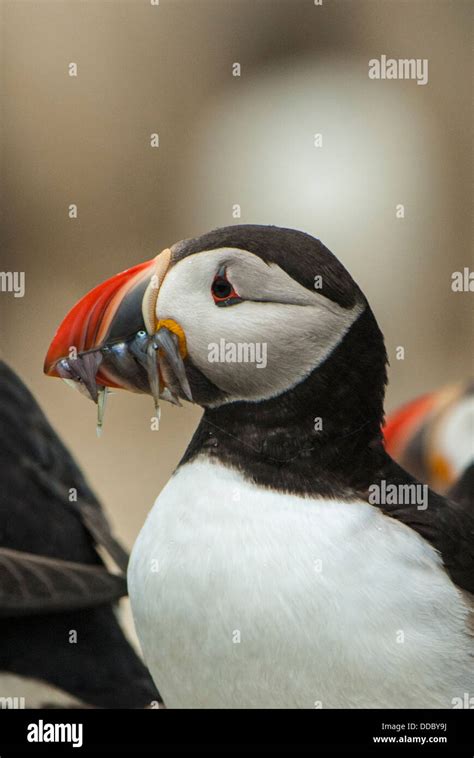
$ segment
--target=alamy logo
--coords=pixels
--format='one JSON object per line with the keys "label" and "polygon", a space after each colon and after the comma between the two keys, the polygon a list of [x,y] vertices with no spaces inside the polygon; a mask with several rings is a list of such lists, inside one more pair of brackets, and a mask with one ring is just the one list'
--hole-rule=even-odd
{"label": "alamy logo", "polygon": [[406,484],[398,484],[389,483],[385,480],[381,480],[379,484],[371,484],[368,490],[369,495],[368,502],[375,505],[416,505],[418,510],[425,510],[428,506],[428,486],[420,483]]}
{"label": "alamy logo", "polygon": [[389,58],[385,55],[381,55],[380,59],[371,59],[368,63],[368,75],[370,79],[395,79],[416,80],[418,85],[426,85],[428,82],[428,59],[395,59]]}
{"label": "alamy logo", "polygon": [[23,297],[25,293],[25,272],[20,272],[4,271],[0,273],[0,292],[6,292],[13,293],[15,298]]}
{"label": "alamy logo", "polygon": [[255,363],[257,368],[265,368],[267,364],[267,344],[258,342],[250,343],[231,342],[221,338],[219,343],[210,343],[208,346],[208,361],[211,363]]}
{"label": "alamy logo", "polygon": [[474,697],[469,695],[469,693],[465,692],[462,697],[453,697],[451,702],[453,709],[474,709]]}
{"label": "alamy logo", "polygon": [[474,272],[471,272],[468,267],[464,267],[462,271],[456,271],[452,273],[451,278],[451,288],[453,292],[474,292]]}
{"label": "alamy logo", "polygon": [[26,709],[25,697],[13,696],[15,697],[0,697],[0,709]]}
{"label": "alamy logo", "polygon": [[71,743],[74,748],[83,746],[83,724],[71,723],[46,723],[41,719],[36,723],[29,723],[27,729],[27,738],[28,742],[41,743],[41,742],[56,743],[63,742]]}

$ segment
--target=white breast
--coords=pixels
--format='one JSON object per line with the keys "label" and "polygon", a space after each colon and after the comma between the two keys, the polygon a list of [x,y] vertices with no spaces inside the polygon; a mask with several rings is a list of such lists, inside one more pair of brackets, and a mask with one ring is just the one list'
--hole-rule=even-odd
{"label": "white breast", "polygon": [[136,542],[130,562],[129,585],[133,614],[146,661],[168,707],[302,708],[369,707],[452,707],[452,700],[474,690],[473,643],[466,631],[467,605],[446,574],[436,551],[413,531],[367,504],[308,499],[262,489],[221,465],[198,460],[181,467],[160,494]]}

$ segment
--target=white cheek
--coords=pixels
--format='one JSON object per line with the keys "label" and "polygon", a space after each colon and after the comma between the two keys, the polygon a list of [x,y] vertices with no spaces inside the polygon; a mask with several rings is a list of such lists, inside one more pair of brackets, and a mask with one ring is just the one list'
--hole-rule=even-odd
{"label": "white cheek", "polygon": [[256,401],[278,395],[297,384],[328,356],[363,310],[363,305],[359,304],[352,309],[343,309],[333,304],[328,309],[325,299],[311,293],[313,305],[246,301],[232,306],[217,307],[210,293],[217,257],[209,258],[207,252],[183,260],[170,270],[161,287],[156,306],[157,319],[173,319],[183,328],[186,338],[188,353],[194,364],[215,386],[229,394],[232,401],[245,399]]}

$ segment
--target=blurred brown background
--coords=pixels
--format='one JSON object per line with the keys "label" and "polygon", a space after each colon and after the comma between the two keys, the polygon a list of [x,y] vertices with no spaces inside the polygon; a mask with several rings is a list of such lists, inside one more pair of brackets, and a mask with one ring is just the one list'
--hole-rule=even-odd
{"label": "blurred brown background", "polygon": [[[89,1],[7,0],[2,3],[2,238],[0,270],[26,271],[26,297],[0,292],[1,355],[20,373],[82,465],[124,541],[131,546],[147,512],[184,450],[200,415],[199,409],[164,407],[161,431],[150,432],[151,399],[118,393],[109,400],[103,438],[96,439],[94,406],[60,382],[42,376],[43,357],[56,328],[71,305],[98,281],[151,256],[176,241],[230,223],[269,223],[301,228],[322,239],[362,285],[386,335],[391,363],[388,407],[472,372],[472,294],[451,292],[451,272],[472,265],[470,216],[472,161],[470,145],[471,30],[472,2],[325,0],[317,7],[312,0],[177,0]],[[429,84],[420,87],[415,81],[370,81],[367,60],[384,55],[397,58],[429,58]],[[69,204],[78,205],[78,219],[68,219]],[[395,205],[405,204],[405,219],[396,219]],[[395,347],[405,347],[405,361],[395,360]],[[70,62],[78,63],[78,77],[67,75]],[[150,134],[159,133],[160,147],[150,147]],[[314,133],[323,133],[323,147],[314,147]],[[241,63],[241,77],[231,76],[234,62]],[[241,205],[241,220],[232,217],[233,204]]]}

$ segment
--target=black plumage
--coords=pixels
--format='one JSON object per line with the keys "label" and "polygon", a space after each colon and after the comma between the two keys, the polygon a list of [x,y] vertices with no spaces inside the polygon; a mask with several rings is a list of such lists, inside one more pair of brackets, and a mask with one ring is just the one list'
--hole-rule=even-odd
{"label": "black plumage", "polygon": [[[65,691],[89,706],[117,708],[142,708],[159,699],[159,695],[145,667],[128,642],[116,617],[115,603],[127,592],[125,574],[128,555],[114,537],[98,502],[75,462],[50,425],[32,395],[18,377],[5,363],[0,361],[0,677],[3,672],[43,681]],[[98,546],[106,551],[117,566],[117,573],[110,573],[97,553]],[[77,633],[77,642],[70,642],[72,630]]]}

